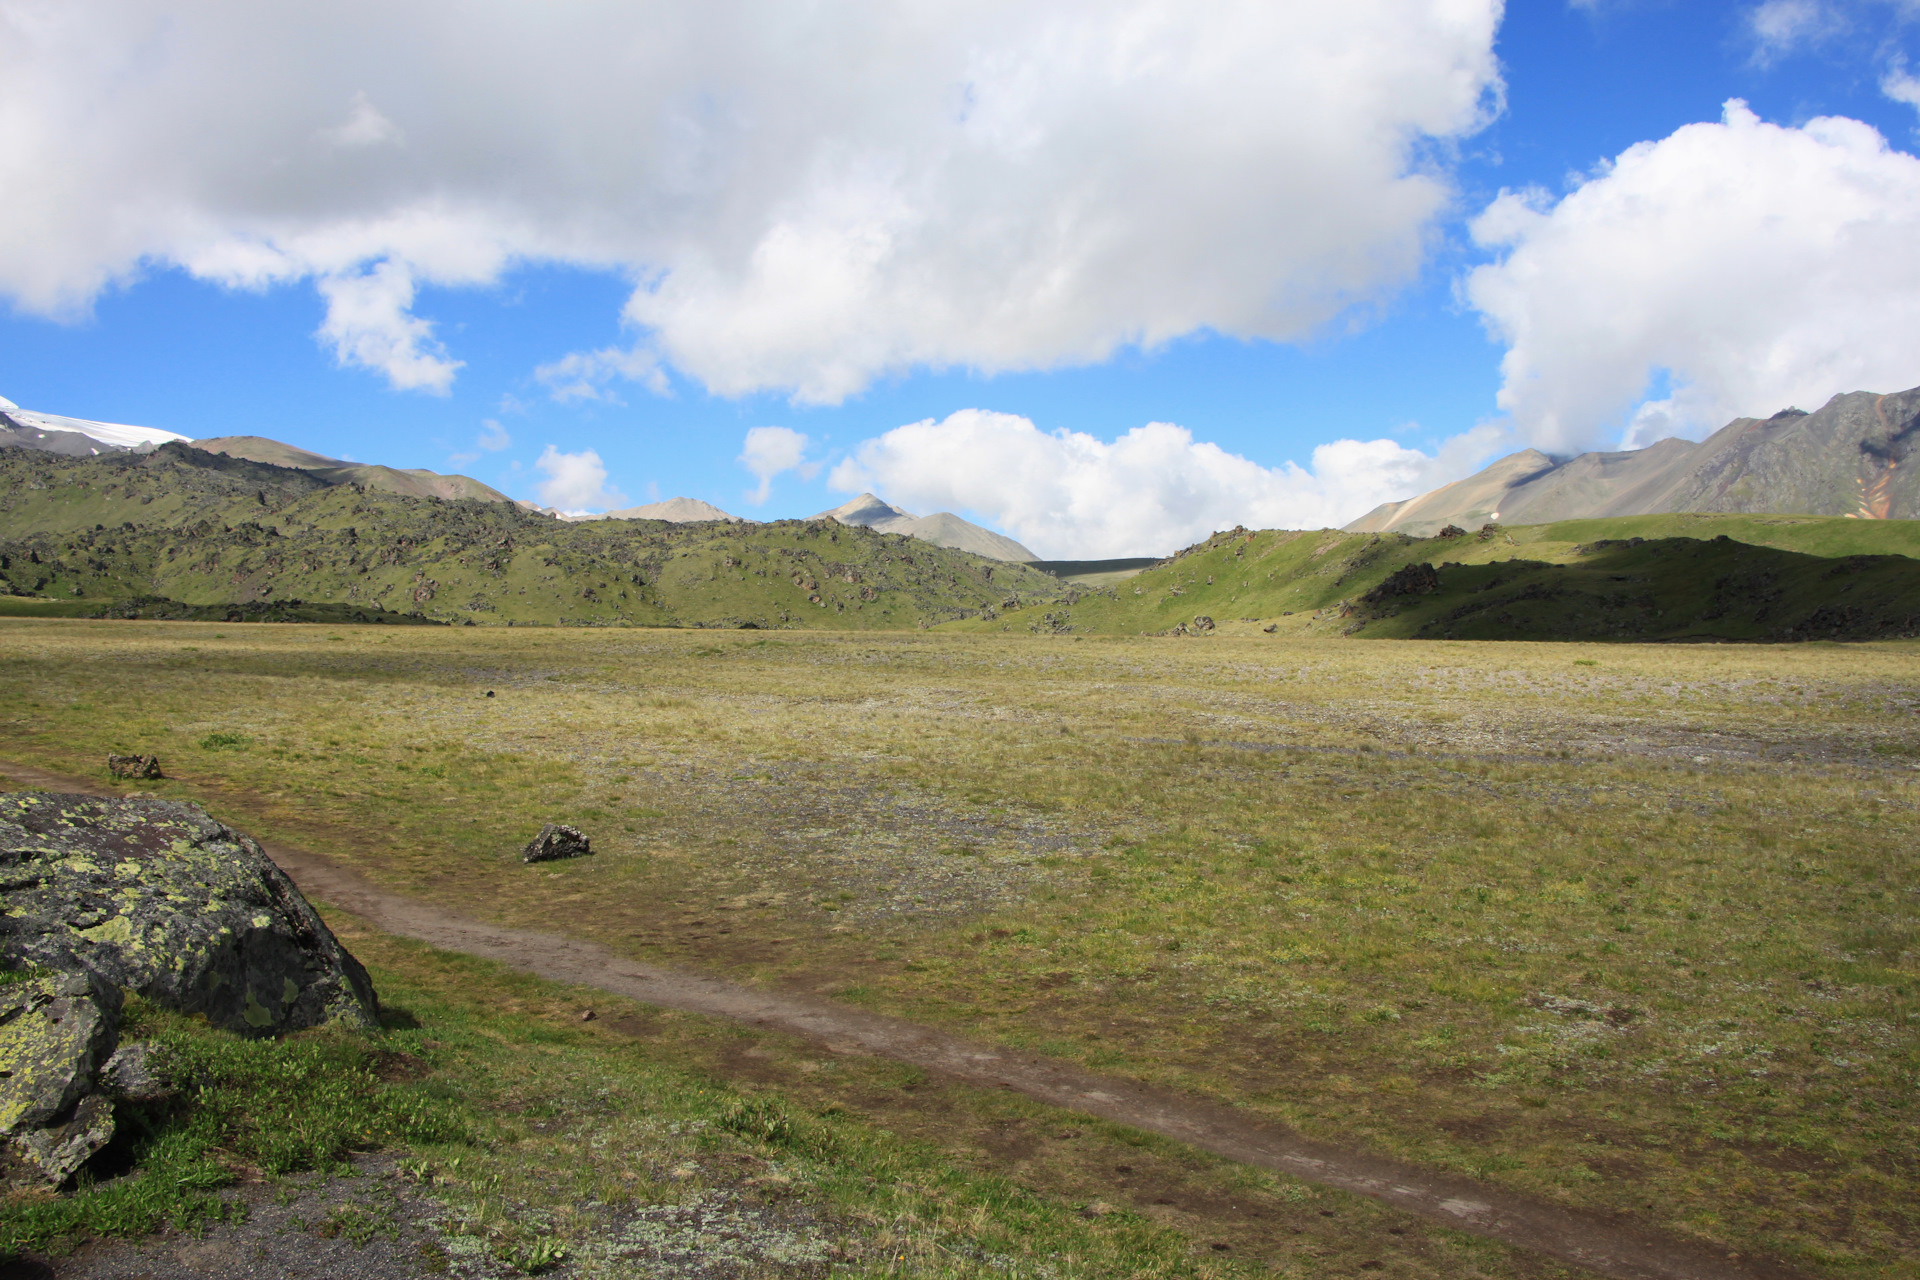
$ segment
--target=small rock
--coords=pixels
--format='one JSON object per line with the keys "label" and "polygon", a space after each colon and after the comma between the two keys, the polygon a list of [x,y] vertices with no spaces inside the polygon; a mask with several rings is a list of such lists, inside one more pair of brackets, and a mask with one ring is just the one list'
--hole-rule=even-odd
{"label": "small rock", "polygon": [[157,780],[163,777],[157,757],[152,755],[132,755],[108,754],[107,765],[110,776],[116,779]]}
{"label": "small rock", "polygon": [[1116,1208],[1107,1202],[1097,1200],[1086,1204],[1081,1211],[1082,1216],[1089,1218],[1098,1218],[1114,1213]]}
{"label": "small rock", "polygon": [[1205,615],[1198,615],[1193,619],[1193,632],[1199,634],[1213,631],[1215,627],[1215,619]]}
{"label": "small rock", "polygon": [[543,861],[567,859],[591,854],[590,842],[582,832],[572,826],[548,823],[523,850],[523,862],[530,863]]}
{"label": "small rock", "polygon": [[586,1022],[596,1020],[597,1016],[596,1012],[590,1008],[582,1011],[579,1017],[579,1021]]}
{"label": "small rock", "polygon": [[171,1083],[158,1070],[153,1060],[153,1045],[149,1042],[142,1041],[121,1046],[98,1072],[98,1085],[101,1090],[115,1097],[137,1102],[157,1101],[171,1096],[175,1091]]}
{"label": "small rock", "polygon": [[491,690],[487,690],[485,695],[487,698],[491,698],[495,697],[495,692]]}
{"label": "small rock", "polygon": [[1277,632],[1278,628],[1278,624],[1274,623],[1266,626],[1262,629],[1264,633],[1273,634]]}
{"label": "small rock", "polygon": [[55,1187],[63,1183],[113,1138],[115,1127],[111,1101],[98,1095],[90,1095],[80,1100],[69,1117],[61,1123],[15,1135],[13,1142],[15,1149],[35,1166]]}

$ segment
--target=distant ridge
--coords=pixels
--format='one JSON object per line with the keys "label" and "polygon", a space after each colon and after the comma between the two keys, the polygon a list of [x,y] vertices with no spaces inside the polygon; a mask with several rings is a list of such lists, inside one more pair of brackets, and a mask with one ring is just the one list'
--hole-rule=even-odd
{"label": "distant ridge", "polygon": [[368,489],[408,496],[507,502],[507,496],[470,477],[437,473],[426,469],[399,469],[331,458],[261,436],[229,436],[192,441],[194,448],[256,462],[312,472],[331,483],[357,483]]}
{"label": "distant ridge", "polygon": [[644,519],[661,520],[677,523],[692,523],[710,521],[741,522],[741,518],[730,514],[704,501],[685,497],[676,497],[640,506],[607,512],[601,519]]}
{"label": "distant ridge", "polygon": [[1766,419],[1738,418],[1701,443],[1668,438],[1641,450],[1587,453],[1562,461],[1532,449],[1503,458],[1477,474],[1410,499],[1381,505],[1344,528],[1356,532],[1398,532],[1425,537],[1450,524],[1472,530],[1487,522],[1534,525],[1570,519],[1678,513],[1805,514],[1874,519],[1920,519],[1920,464],[1912,461],[1920,436],[1920,388],[1887,395],[1859,391],[1836,396],[1814,414],[1788,408]]}
{"label": "distant ridge", "polygon": [[862,493],[841,506],[810,517],[813,521],[834,520],[843,524],[867,527],[883,532],[909,535],[946,547],[1009,562],[1030,563],[1040,560],[1037,555],[1017,542],[967,521],[948,511],[918,518],[870,493]]}

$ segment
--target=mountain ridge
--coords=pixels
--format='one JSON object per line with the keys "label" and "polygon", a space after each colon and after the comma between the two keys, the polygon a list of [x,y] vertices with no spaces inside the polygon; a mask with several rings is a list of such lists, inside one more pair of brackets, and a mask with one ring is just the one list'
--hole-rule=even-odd
{"label": "mountain ridge", "polygon": [[1738,417],[1700,443],[1668,438],[1640,450],[1586,453],[1558,460],[1532,448],[1500,459],[1474,475],[1405,500],[1383,504],[1343,528],[1352,532],[1401,532],[1425,537],[1450,524],[1471,529],[1484,523],[1541,524],[1570,519],[1694,512],[1847,516],[1863,519],[1920,519],[1920,465],[1909,465],[1920,438],[1920,388],[1888,394],[1853,392],[1836,395],[1814,413],[1789,408],[1764,419]]}

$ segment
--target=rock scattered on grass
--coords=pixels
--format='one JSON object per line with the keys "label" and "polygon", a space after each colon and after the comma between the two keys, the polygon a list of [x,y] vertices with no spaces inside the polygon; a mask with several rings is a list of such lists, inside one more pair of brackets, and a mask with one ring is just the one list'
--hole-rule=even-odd
{"label": "rock scattered on grass", "polygon": [[569,825],[548,823],[523,851],[523,862],[530,863],[587,856],[592,853],[589,840],[581,831]]}
{"label": "rock scattered on grass", "polygon": [[157,780],[163,777],[157,756],[149,755],[108,754],[107,765],[110,776],[116,779],[141,780]]}

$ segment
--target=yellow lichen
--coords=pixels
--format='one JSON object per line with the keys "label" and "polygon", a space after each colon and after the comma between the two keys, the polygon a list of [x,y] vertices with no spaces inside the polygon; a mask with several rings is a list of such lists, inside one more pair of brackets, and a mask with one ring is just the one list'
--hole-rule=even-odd
{"label": "yellow lichen", "polygon": [[118,914],[90,928],[77,930],[77,935],[97,943],[112,943],[123,946],[138,945],[129,918]]}

